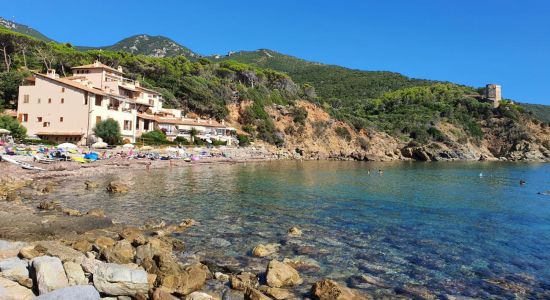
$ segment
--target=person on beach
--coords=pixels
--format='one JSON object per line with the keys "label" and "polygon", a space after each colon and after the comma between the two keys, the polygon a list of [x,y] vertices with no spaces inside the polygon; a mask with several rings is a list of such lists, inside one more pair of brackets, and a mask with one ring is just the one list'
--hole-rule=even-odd
{"label": "person on beach", "polygon": [[378,171],[379,175],[383,175],[383,170],[379,169]]}
{"label": "person on beach", "polygon": [[147,162],[146,165],[146,170],[149,171],[150,169],[151,162]]}

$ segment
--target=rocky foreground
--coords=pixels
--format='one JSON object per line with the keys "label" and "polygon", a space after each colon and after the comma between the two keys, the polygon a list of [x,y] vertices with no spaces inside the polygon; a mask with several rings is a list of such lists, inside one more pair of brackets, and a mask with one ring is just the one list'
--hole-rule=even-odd
{"label": "rocky foreground", "polygon": [[[101,209],[93,209],[85,213],[73,209],[61,207],[57,202],[42,201],[36,209],[23,204],[20,197],[26,195],[18,191],[29,184],[36,193],[48,193],[53,187],[51,183],[11,180],[0,182],[0,239],[0,272],[0,300],[23,299],[185,299],[201,300],[214,299],[367,299],[372,297],[328,279],[321,279],[311,286],[308,293],[297,293],[295,288],[304,284],[294,261],[270,260],[264,271],[258,274],[247,272],[230,270],[196,262],[184,265],[174,254],[186,248],[184,242],[171,236],[176,233],[180,233],[197,224],[193,219],[187,219],[178,224],[166,224],[161,220],[149,220],[139,227],[129,227],[113,223]],[[87,188],[103,188],[112,193],[127,193],[128,187],[119,182],[111,182],[107,187],[99,187],[96,182],[86,181]],[[276,244],[258,245],[252,249],[252,256],[267,257],[278,250]],[[299,238],[303,232],[294,226],[287,233],[290,238]]]}

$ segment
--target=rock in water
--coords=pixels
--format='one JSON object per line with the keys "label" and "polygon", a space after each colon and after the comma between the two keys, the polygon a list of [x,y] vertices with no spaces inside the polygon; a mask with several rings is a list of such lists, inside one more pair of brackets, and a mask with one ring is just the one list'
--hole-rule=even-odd
{"label": "rock in water", "polygon": [[99,292],[115,296],[132,296],[140,294],[147,294],[149,287],[147,273],[142,269],[134,269],[126,266],[109,263],[99,264],[93,276],[94,285]]}
{"label": "rock in water", "polygon": [[252,251],[253,256],[260,257],[265,257],[278,252],[279,250],[280,245],[278,244],[258,244]]}
{"label": "rock in water", "polygon": [[323,300],[361,300],[372,299],[356,291],[341,285],[332,280],[326,279],[317,282],[313,285],[312,290],[312,295],[314,299]]}
{"label": "rock in water", "polygon": [[0,261],[0,268],[1,276],[8,279],[15,281],[25,280],[29,278],[28,262],[15,257],[4,259],[4,260]]}
{"label": "rock in water", "polygon": [[38,287],[39,294],[41,295],[47,293],[56,289],[62,288],[68,286],[68,280],[64,269],[60,259],[56,257],[44,256],[33,258],[32,263],[35,272],[35,276]]}
{"label": "rock in water", "polygon": [[78,285],[59,289],[51,292],[40,296],[35,299],[37,300],[95,300],[99,300],[100,296],[97,290],[93,286],[89,285]]}
{"label": "rock in water", "polygon": [[84,183],[86,187],[86,189],[91,189],[96,188],[100,185],[97,182],[89,180],[86,180]]}
{"label": "rock in water", "polygon": [[263,294],[263,293],[256,289],[249,287],[248,286],[245,290],[245,299],[252,300],[270,300],[271,298]]}
{"label": "rock in water", "polygon": [[22,286],[15,282],[4,278],[0,277],[0,299],[5,300],[27,300],[35,298],[35,296],[31,290]]}
{"label": "rock in water", "polygon": [[84,285],[88,284],[88,281],[80,264],[73,262],[65,262],[64,264],[64,268],[68,279],[69,285],[73,286],[76,285]]}
{"label": "rock in water", "polygon": [[280,262],[276,260],[272,260],[268,265],[266,273],[266,279],[268,286],[277,288],[285,286],[289,286],[298,285],[303,282],[298,273],[295,269],[288,265],[284,263]]}
{"label": "rock in water", "polygon": [[302,235],[302,232],[298,227],[294,226],[292,227],[288,230],[288,234],[289,236],[298,237]]}
{"label": "rock in water", "polygon": [[107,187],[107,191],[111,193],[125,193],[129,191],[129,189],[128,185],[118,181],[113,181],[109,183]]}

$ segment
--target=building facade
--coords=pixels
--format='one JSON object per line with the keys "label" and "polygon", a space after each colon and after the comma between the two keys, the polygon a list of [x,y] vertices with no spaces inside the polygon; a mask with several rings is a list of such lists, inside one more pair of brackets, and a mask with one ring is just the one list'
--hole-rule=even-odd
{"label": "building facade", "polygon": [[[186,136],[183,132],[193,120],[185,118],[180,110],[163,108],[163,100],[161,94],[153,90],[142,87],[138,81],[125,78],[121,67],[114,69],[97,61],[93,64],[80,66],[72,68],[73,76],[61,78],[54,70],[50,70],[45,74],[36,73],[25,81],[25,84],[19,87],[18,108],[17,116],[22,125],[26,127],[29,135],[57,142],[71,142],[81,144],[90,144],[93,140],[93,129],[97,123],[110,118],[116,120],[120,125],[122,137],[128,142],[135,142],[143,133],[155,130],[163,130],[169,139],[174,139],[178,136]],[[227,140],[231,143],[231,136],[234,129],[228,127],[223,123],[197,120],[197,125],[209,124],[200,128],[214,128],[212,138],[220,140]]]}

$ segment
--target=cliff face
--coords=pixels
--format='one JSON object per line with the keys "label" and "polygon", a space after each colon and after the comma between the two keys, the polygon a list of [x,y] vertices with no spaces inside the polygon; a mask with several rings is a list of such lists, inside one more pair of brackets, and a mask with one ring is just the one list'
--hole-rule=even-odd
{"label": "cliff face", "polygon": [[[477,140],[470,138],[464,130],[450,123],[442,122],[436,126],[447,138],[443,142],[431,142],[425,145],[420,145],[414,142],[404,141],[374,129],[355,131],[346,123],[336,120],[321,108],[307,101],[298,101],[295,106],[305,109],[307,117],[303,124],[295,123],[288,106],[273,105],[265,108],[284,140],[284,145],[279,148],[256,139],[255,145],[264,147],[283,156],[308,159],[347,159],[381,161],[404,160],[433,161],[458,160],[509,160],[514,161],[525,160],[550,161],[550,149],[548,149],[550,138],[550,130],[528,120],[492,119],[482,123],[483,139]],[[230,116],[229,120],[237,129],[242,130],[239,120],[241,114],[252,102],[229,105]]]}

